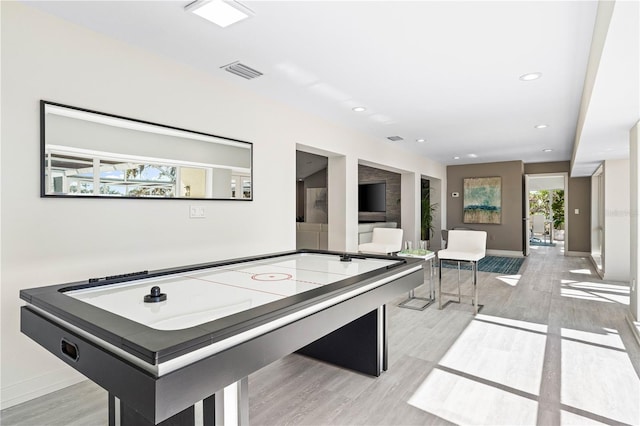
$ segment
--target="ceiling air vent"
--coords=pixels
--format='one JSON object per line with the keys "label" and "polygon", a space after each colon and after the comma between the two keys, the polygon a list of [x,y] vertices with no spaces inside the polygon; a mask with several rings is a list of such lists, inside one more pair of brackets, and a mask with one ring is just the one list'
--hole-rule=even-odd
{"label": "ceiling air vent", "polygon": [[264,74],[239,62],[238,60],[234,62],[221,67],[223,69],[231,73],[249,80],[256,78]]}
{"label": "ceiling air vent", "polygon": [[399,141],[403,140],[403,138],[399,136],[391,136],[386,138],[392,141]]}

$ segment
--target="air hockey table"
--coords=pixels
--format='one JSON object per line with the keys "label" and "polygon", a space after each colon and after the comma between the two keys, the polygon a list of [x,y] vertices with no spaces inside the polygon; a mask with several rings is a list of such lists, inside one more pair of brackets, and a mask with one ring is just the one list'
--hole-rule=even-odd
{"label": "air hockey table", "polygon": [[377,377],[387,368],[387,332],[385,303],[424,283],[424,260],[386,256],[351,254],[313,250],[297,251],[152,271],[145,271],[89,279],[85,281],[22,290],[19,295],[26,303],[21,309],[21,331],[63,361],[108,391],[109,425],[181,425],[248,424],[248,375],[289,354],[296,352]]}

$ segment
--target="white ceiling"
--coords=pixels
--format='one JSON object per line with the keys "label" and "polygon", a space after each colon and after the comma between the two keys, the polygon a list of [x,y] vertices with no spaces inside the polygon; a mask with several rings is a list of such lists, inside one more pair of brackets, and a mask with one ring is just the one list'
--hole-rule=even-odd
{"label": "white ceiling", "polygon": [[[26,3],[131,44],[207,71],[214,77],[319,116],[448,165],[517,160],[528,162],[568,161],[572,156],[597,8],[596,1],[470,1],[243,1],[256,15],[224,29],[183,10],[190,1],[56,1]],[[615,9],[597,77],[581,131],[574,171],[590,176],[595,162],[628,154],[628,129],[639,119],[638,86],[638,31],[638,1]],[[265,74],[254,80],[246,80],[221,70],[222,66],[237,60]],[[530,72],[544,73],[538,81],[522,81],[517,77]],[[394,143],[385,138],[398,135],[405,139]],[[351,109],[361,105],[368,109],[358,114]],[[547,129],[534,129],[536,124],[548,124]]]}
{"label": "white ceiling", "polygon": [[560,175],[546,176],[536,176],[534,175],[529,177],[528,187],[529,191],[551,190],[558,189],[565,189],[564,176]]}

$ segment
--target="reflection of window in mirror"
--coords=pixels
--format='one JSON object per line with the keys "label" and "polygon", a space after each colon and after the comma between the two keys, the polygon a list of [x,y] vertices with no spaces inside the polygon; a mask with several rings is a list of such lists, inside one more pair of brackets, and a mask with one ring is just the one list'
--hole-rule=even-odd
{"label": "reflection of window in mirror", "polygon": [[231,198],[247,199],[251,199],[251,179],[249,175],[232,175],[230,181],[231,195],[230,193]]}
{"label": "reflection of window in mirror", "polygon": [[[231,169],[212,167],[190,167],[168,164],[153,164],[142,159],[131,158],[119,159],[116,154],[100,152],[89,152],[85,150],[81,153],[71,147],[51,146],[47,149],[45,160],[45,181],[47,185],[46,194],[60,194],[73,195],[170,198],[174,197],[193,198],[251,198],[251,180],[248,174],[233,175]],[[236,192],[236,181],[242,190]]]}
{"label": "reflection of window in mirror", "polygon": [[247,199],[251,198],[251,182],[250,177],[246,176],[242,177],[243,197],[241,197]]}

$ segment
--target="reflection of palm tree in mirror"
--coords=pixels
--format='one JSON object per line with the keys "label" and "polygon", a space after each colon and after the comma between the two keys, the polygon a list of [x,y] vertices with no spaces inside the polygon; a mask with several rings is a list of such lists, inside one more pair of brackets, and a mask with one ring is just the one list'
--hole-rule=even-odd
{"label": "reflection of palm tree in mirror", "polygon": [[99,191],[101,195],[121,195],[121,192],[118,191],[113,189],[108,185],[101,185]]}
{"label": "reflection of palm tree in mirror", "polygon": [[[139,164],[134,167],[127,169],[125,175],[127,182],[140,182],[142,185],[131,188],[127,191],[127,196],[140,197],[145,196],[168,197],[173,197],[177,168],[173,166],[163,165]],[[160,186],[155,186],[155,181],[164,184]],[[144,186],[145,182],[150,184],[150,186]]]}
{"label": "reflection of palm tree in mirror", "polygon": [[165,182],[175,182],[176,178],[176,167],[173,166],[163,165],[139,164],[134,167],[127,169],[126,174],[127,180],[155,180]]}

